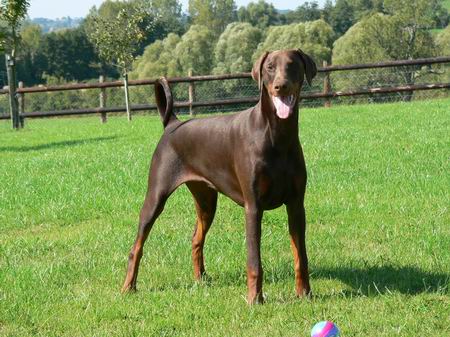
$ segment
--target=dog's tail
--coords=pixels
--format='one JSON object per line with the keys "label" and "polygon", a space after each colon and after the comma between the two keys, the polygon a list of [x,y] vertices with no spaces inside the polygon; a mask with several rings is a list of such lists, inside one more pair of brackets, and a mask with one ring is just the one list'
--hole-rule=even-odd
{"label": "dog's tail", "polygon": [[173,98],[171,90],[168,82],[166,78],[162,77],[155,82],[155,96],[157,108],[162,120],[164,128],[173,120],[178,120],[175,115],[173,111]]}

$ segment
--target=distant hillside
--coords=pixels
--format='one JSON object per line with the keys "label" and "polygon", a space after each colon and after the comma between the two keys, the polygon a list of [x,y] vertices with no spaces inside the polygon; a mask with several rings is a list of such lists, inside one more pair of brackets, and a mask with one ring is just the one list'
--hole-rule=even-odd
{"label": "distant hillside", "polygon": [[54,20],[45,18],[36,18],[28,20],[30,23],[35,24],[41,26],[43,32],[46,33],[58,30],[70,28],[74,28],[80,25],[84,18],[78,18],[65,17],[59,18]]}

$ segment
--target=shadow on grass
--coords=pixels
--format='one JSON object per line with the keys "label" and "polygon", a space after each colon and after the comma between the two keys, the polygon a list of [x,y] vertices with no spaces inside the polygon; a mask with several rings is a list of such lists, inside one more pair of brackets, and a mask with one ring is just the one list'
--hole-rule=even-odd
{"label": "shadow on grass", "polygon": [[[424,293],[446,293],[449,289],[450,275],[445,273],[426,272],[415,267],[405,266],[396,266],[386,265],[386,266],[359,268],[353,268],[344,266],[333,268],[320,267],[310,268],[310,274],[311,284],[314,292],[314,282],[317,280],[339,280],[352,288],[341,292],[345,295],[352,296],[375,296],[397,292],[402,294],[413,295]],[[266,270],[264,274],[264,284],[272,284],[282,282],[294,282],[294,273],[292,263],[286,263],[270,270]],[[215,274],[212,278],[208,278],[206,284],[213,287],[228,286],[245,284],[246,280],[245,272],[241,270],[237,270],[223,274]]]}
{"label": "shadow on grass", "polygon": [[337,279],[353,288],[352,294],[356,295],[373,296],[395,292],[403,294],[413,295],[423,293],[442,293],[447,291],[450,280],[450,274],[427,272],[423,271],[414,267],[399,267],[386,265],[388,266],[370,267],[362,269],[360,268],[338,267],[334,268],[320,268],[313,269],[311,274],[312,282],[316,279]]}
{"label": "shadow on grass", "polygon": [[56,142],[47,143],[43,144],[26,146],[12,146],[0,147],[0,152],[23,152],[36,151],[48,149],[55,149],[65,147],[75,146],[88,144],[111,140],[119,138],[117,136],[111,136],[107,137],[101,137],[84,139],[76,140],[72,140]]}

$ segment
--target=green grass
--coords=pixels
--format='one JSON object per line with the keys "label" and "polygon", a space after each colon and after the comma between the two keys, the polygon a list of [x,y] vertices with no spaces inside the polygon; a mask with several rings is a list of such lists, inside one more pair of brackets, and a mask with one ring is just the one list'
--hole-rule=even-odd
{"label": "green grass", "polygon": [[267,304],[248,308],[246,303],[245,252],[243,210],[225,197],[220,197],[218,211],[205,247],[206,265],[210,280],[199,284],[193,281],[190,257],[190,243],[195,217],[193,202],[185,186],[175,192],[155,226],[146,245],[136,294],[121,296],[119,292],[124,276],[128,253],[136,233],[138,213],[145,193],[149,160],[162,131],[161,122],[154,116],[136,117],[131,124],[121,117],[111,118],[103,125],[95,118],[30,120],[21,132],[11,131],[9,122],[0,122],[0,336],[308,336],[314,323],[327,319],[336,322],[345,336],[449,336],[450,299],[449,294],[450,268],[450,99],[414,103],[308,109],[302,110],[300,131],[309,173],[306,203],[311,280],[314,296],[312,300],[297,300],[294,295],[293,268],[284,207],[264,214],[262,255],[265,272],[264,288]]}

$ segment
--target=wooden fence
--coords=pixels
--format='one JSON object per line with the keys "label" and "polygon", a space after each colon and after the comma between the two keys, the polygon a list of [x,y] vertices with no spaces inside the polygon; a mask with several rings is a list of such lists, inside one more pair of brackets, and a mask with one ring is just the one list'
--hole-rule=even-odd
{"label": "wooden fence", "polygon": [[[117,107],[106,107],[106,89],[124,86],[122,81],[105,82],[102,75],[97,83],[82,83],[47,86],[24,87],[20,82],[16,92],[18,97],[20,118],[23,123],[23,118],[33,118],[92,114],[100,114],[102,122],[106,122],[106,114],[111,113],[126,112],[125,106]],[[329,75],[333,72],[367,69],[372,69],[407,66],[422,66],[443,63],[450,63],[450,56],[443,57],[409,60],[393,61],[363,64],[345,65],[328,65],[318,68],[318,72],[324,74],[323,92],[302,93],[301,99],[323,99],[325,106],[330,106],[330,98],[350,96],[409,92],[450,88],[450,83],[435,83],[377,87],[344,91],[333,91]],[[84,89],[100,89],[99,107],[53,111],[41,111],[25,112],[25,94],[29,94]],[[192,113],[194,107],[223,106],[258,102],[258,97],[233,98],[207,101],[195,101],[195,83],[209,81],[221,81],[235,79],[246,79],[251,78],[251,73],[237,73],[236,74],[176,77],[168,79],[170,83],[189,83],[189,101],[176,101],[174,105],[177,108],[189,108]],[[143,80],[129,80],[129,86],[136,86],[151,85],[156,82],[152,78]],[[157,106],[153,104],[131,105],[131,111],[155,110]],[[0,94],[9,94],[9,89],[0,89]],[[9,114],[0,115],[0,120],[9,119]]]}

